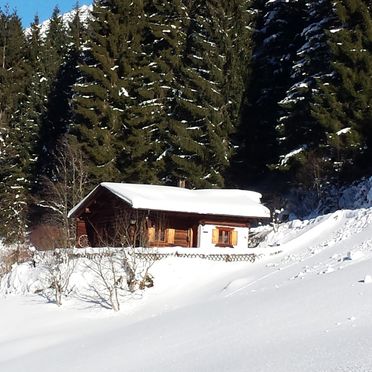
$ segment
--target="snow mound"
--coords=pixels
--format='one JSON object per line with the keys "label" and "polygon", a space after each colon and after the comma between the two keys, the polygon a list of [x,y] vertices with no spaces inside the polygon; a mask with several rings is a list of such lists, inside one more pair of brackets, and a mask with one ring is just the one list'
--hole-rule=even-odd
{"label": "snow mound", "polygon": [[368,274],[364,277],[364,278],[363,282],[366,283],[372,283],[372,276]]}
{"label": "snow mound", "polygon": [[0,282],[0,294],[25,294],[36,293],[41,290],[46,289],[45,277],[45,273],[42,271],[34,269],[31,263],[24,263],[19,265],[15,264],[12,269],[10,273],[6,274]]}
{"label": "snow mound", "polygon": [[343,209],[347,209],[368,208],[372,207],[372,177],[364,179],[353,184],[353,185],[342,190],[341,195],[339,201],[339,207]]}

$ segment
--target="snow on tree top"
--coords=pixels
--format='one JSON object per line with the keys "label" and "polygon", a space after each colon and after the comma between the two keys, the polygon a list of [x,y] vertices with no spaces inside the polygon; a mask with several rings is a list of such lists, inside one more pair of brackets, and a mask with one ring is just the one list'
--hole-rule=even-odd
{"label": "snow on tree top", "polygon": [[[91,5],[84,5],[80,7],[79,8],[79,14],[81,22],[86,23],[90,17],[93,6]],[[76,14],[76,9],[73,9],[73,10],[62,15],[61,16],[64,25],[67,26],[69,22],[71,22],[74,18]],[[40,30],[40,35],[45,36],[49,28],[50,21],[49,19],[39,24]],[[31,27],[25,29],[25,33],[26,35],[30,35],[31,31]]]}

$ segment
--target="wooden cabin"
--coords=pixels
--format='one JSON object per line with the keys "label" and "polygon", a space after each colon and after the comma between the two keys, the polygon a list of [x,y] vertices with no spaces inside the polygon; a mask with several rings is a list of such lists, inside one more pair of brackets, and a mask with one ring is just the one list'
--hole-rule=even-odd
{"label": "wooden cabin", "polygon": [[77,241],[77,247],[90,246],[94,247],[107,246],[190,247],[233,247],[242,248],[248,246],[248,237],[250,225],[258,220],[267,220],[270,216],[270,210],[260,203],[261,193],[243,190],[212,189],[190,190],[185,188],[166,186],[120,183],[105,183],[100,184],[77,205],[69,212],[69,217],[76,219]]}

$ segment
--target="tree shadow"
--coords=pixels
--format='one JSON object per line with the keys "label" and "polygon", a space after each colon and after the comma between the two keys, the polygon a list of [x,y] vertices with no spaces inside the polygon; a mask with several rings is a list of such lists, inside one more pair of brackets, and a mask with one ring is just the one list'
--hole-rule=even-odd
{"label": "tree shadow", "polygon": [[77,293],[73,296],[77,299],[87,304],[91,304],[93,306],[87,306],[90,307],[94,307],[98,306],[105,309],[112,309],[112,307],[108,299],[104,297],[101,293],[102,292],[95,287],[96,286],[90,285],[89,284],[88,292],[84,293]]}

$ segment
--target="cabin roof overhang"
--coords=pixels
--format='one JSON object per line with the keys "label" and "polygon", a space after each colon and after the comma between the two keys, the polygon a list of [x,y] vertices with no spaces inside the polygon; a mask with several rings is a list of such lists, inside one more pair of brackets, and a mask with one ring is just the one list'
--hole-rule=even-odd
{"label": "cabin roof overhang", "polygon": [[107,190],[134,209],[204,215],[209,215],[254,218],[270,218],[270,210],[260,203],[261,194],[251,191],[235,189],[208,189],[192,190],[183,188],[168,186],[103,182],[94,189],[79,203],[69,212],[69,217],[78,217],[82,215],[87,207],[96,199],[103,190]]}

